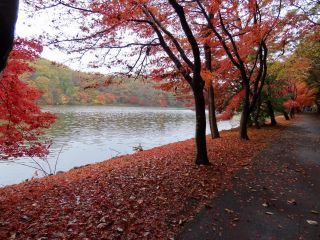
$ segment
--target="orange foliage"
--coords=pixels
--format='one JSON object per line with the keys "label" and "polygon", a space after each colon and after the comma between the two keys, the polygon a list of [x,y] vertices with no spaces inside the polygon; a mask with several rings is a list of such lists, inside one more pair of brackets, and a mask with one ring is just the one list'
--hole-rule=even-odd
{"label": "orange foliage", "polygon": [[101,93],[97,95],[95,101],[96,103],[100,104],[104,104],[106,102],[106,98],[105,94]]}
{"label": "orange foliage", "polygon": [[310,88],[306,83],[302,82],[297,84],[297,96],[296,101],[299,103],[300,107],[308,106],[312,106],[315,102],[316,97],[317,89],[313,88]]}
{"label": "orange foliage", "polygon": [[67,96],[63,94],[60,96],[60,103],[64,105],[66,105],[69,101],[68,96]]}
{"label": "orange foliage", "polygon": [[244,95],[244,90],[243,90],[239,92],[239,93],[232,97],[232,98],[229,102],[224,112],[220,115],[218,117],[219,120],[226,120],[230,119],[233,115],[234,113],[240,105]]}
{"label": "orange foliage", "polygon": [[82,103],[83,104],[89,103],[90,99],[90,97],[88,93],[84,92],[78,92],[76,96],[75,97],[75,98],[77,101]]}
{"label": "orange foliage", "polygon": [[115,95],[111,93],[105,93],[106,101],[108,103],[114,103],[116,100],[117,99]]}
{"label": "orange foliage", "polygon": [[311,106],[316,103],[315,102],[317,91],[317,89],[308,87],[305,82],[297,82],[299,83],[295,83],[296,94],[295,95],[292,99],[287,100],[284,104],[284,107],[289,108],[287,109],[294,108],[299,108],[300,110],[304,107],[307,106]]}

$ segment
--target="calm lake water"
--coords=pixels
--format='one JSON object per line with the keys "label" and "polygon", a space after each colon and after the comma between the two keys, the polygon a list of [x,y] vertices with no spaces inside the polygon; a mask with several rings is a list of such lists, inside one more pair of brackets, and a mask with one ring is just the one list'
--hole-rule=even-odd
{"label": "calm lake water", "polygon": [[[50,149],[51,153],[48,157],[52,167],[58,156],[57,171],[65,171],[74,167],[105,160],[120,155],[131,153],[133,152],[133,147],[140,145],[146,149],[194,137],[195,119],[195,114],[193,110],[184,109],[137,107],[80,106],[60,106],[56,107],[47,107],[44,109],[57,114],[59,118],[52,128],[48,130],[46,137],[53,140],[53,144]],[[33,176],[35,171],[33,169],[15,164],[0,163],[0,186],[16,183],[20,182]],[[219,129],[229,129],[237,126],[238,122],[234,120],[232,121],[223,121],[218,124]],[[21,161],[32,161],[29,159],[21,159]],[[207,131],[209,133],[208,124]]]}

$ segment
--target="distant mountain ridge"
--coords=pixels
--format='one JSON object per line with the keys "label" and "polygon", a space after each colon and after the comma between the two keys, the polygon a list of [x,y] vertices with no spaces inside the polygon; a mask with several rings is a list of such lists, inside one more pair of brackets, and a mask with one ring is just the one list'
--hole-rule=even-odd
{"label": "distant mountain ridge", "polygon": [[130,105],[172,107],[182,107],[184,103],[175,99],[173,93],[155,89],[155,84],[151,81],[136,79],[114,78],[110,83],[106,84],[105,83],[109,76],[90,73],[86,73],[73,70],[64,65],[54,63],[45,59],[40,59],[33,64],[36,72],[26,77],[25,81],[39,89],[43,94],[39,101],[40,105],[117,105],[121,104]]}

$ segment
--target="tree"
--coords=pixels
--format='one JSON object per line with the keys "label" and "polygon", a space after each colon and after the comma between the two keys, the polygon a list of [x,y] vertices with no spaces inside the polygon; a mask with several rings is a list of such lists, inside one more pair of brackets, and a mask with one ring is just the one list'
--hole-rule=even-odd
{"label": "tree", "polygon": [[47,146],[39,141],[39,136],[43,133],[43,129],[49,127],[54,121],[55,117],[51,114],[47,112],[42,112],[40,108],[35,104],[40,95],[39,91],[35,88],[29,86],[19,79],[22,75],[32,71],[28,62],[37,58],[42,48],[37,42],[17,39],[15,43],[14,48],[10,55],[8,64],[3,74],[3,77],[0,83],[0,159],[3,160],[11,157],[30,156],[43,156],[48,153]]}
{"label": "tree", "polygon": [[[317,90],[317,86],[307,85],[306,83],[312,73],[311,69],[313,69],[313,63],[308,58],[304,57],[300,54],[301,50],[299,46],[294,53],[281,61],[274,62],[269,65],[269,72],[266,80],[266,84],[263,90],[263,99],[267,104],[269,109],[271,104],[271,115],[272,115],[273,110],[283,113],[285,118],[289,121],[288,111],[293,117],[295,110],[301,110],[307,106],[312,106],[314,103]],[[271,120],[275,124],[275,118],[271,116]]]}
{"label": "tree", "polygon": [[[267,114],[265,115],[269,115],[271,121],[271,125],[276,125],[277,123],[274,111],[282,112],[287,121],[288,119],[289,121],[288,117],[287,112],[283,105],[284,102],[289,98],[289,94],[283,89],[287,89],[287,83],[278,78],[278,75],[281,70],[282,64],[277,62],[274,63],[269,65],[270,70],[266,79],[266,84],[263,90],[263,94],[264,98],[262,98],[261,102],[266,102],[267,108]],[[262,116],[262,121],[266,120]]]}
{"label": "tree", "polygon": [[210,86],[207,86],[208,99],[209,119],[211,134],[212,139],[221,137],[220,136],[219,131],[218,131],[216,115],[215,96],[214,89],[212,79],[212,71],[213,73],[212,64],[212,53],[211,49],[209,45],[205,43],[204,45],[205,59],[205,71],[202,72],[208,72],[207,78],[203,79],[209,84],[206,84]]}
{"label": "tree", "polygon": [[[35,59],[41,50],[41,46],[35,42],[18,39],[14,46],[14,51],[12,52],[14,36],[14,30],[18,12],[19,0],[4,0],[0,2],[0,33],[1,37],[0,46],[0,70],[1,74],[0,81],[0,160],[26,155],[29,156],[42,156],[47,153],[46,147],[38,141],[38,136],[42,134],[42,129],[50,126],[54,121],[54,116],[49,113],[43,113],[36,104],[36,101],[40,95],[37,89],[30,87],[19,79],[20,75],[32,71],[27,62]],[[9,63],[6,69],[6,67],[10,55]]]}
{"label": "tree", "polygon": [[[151,0],[145,1],[128,0],[124,1],[96,1],[92,2],[60,1],[52,1],[54,6],[68,9],[70,19],[72,11],[75,15],[74,23],[82,30],[73,35],[62,40],[60,32],[52,42],[55,46],[62,47],[70,52],[76,52],[83,54],[95,50],[100,50],[97,62],[92,62],[93,66],[104,64],[109,59],[108,66],[122,66],[121,74],[147,76],[156,78],[160,75],[166,75],[168,81],[177,79],[177,73],[190,87],[194,97],[196,117],[196,129],[195,133],[196,151],[195,163],[200,164],[209,164],[206,148],[206,127],[205,104],[203,92],[205,84],[201,76],[202,64],[202,56],[197,37],[197,25],[193,24],[190,19],[196,18],[189,7],[174,0],[159,1]],[[194,9],[197,4],[191,4]],[[121,50],[124,54],[118,54]]]}
{"label": "tree", "polygon": [[306,70],[308,70],[307,77],[304,81],[309,87],[309,88],[314,89],[317,93],[317,100],[316,102],[318,111],[320,114],[320,44],[319,39],[318,32],[314,32],[314,33],[309,35],[304,38],[298,46],[294,54],[295,54],[297,61],[301,61],[302,60],[309,63],[309,68],[302,69],[304,70],[299,73],[305,73]]}
{"label": "tree", "polygon": [[[256,104],[260,96],[267,74],[267,60],[269,47],[280,39],[274,34],[280,31],[280,14],[282,7],[282,1],[240,1],[204,1],[196,0],[200,9],[202,14],[205,18],[211,33],[210,37],[216,42],[220,42],[220,46],[224,51],[222,61],[231,63],[237,70],[234,80],[240,80],[243,91],[243,98],[242,111],[240,123],[240,139],[249,139],[247,133],[247,128],[249,117],[256,107]],[[228,70],[226,74],[231,74]],[[272,10],[276,7],[277,11]]]}
{"label": "tree", "polygon": [[[295,8],[295,14],[300,18],[303,20],[307,20],[312,26],[310,27],[314,27],[319,28],[320,24],[319,22],[320,12],[320,4],[318,0],[290,0],[291,5]],[[315,31],[316,34],[320,34],[318,33]]]}
{"label": "tree", "polygon": [[[82,56],[86,54],[95,54],[96,59],[91,62],[91,67],[107,66],[120,75],[150,77],[156,80],[161,78],[164,82],[163,86],[170,88],[187,84],[192,91],[195,104],[196,116],[196,164],[208,164],[206,150],[205,127],[205,106],[203,92],[205,85],[211,86],[213,79],[204,77],[213,64],[220,65],[220,69],[213,68],[214,73],[219,72],[222,78],[218,79],[218,84],[228,85],[224,89],[231,90],[233,94],[229,102],[233,103],[242,101],[241,110],[240,139],[248,139],[247,128],[250,116],[256,109],[265,81],[268,69],[267,63],[271,49],[273,55],[281,50],[288,40],[291,33],[296,31],[288,29],[288,24],[293,22],[293,15],[281,9],[288,9],[288,1],[283,0],[209,1],[146,0],[142,1],[133,0],[115,1],[92,1],[54,0],[47,2],[38,0],[41,8],[56,7],[57,11],[67,11],[68,14],[60,15],[60,25],[55,18],[54,23],[59,32],[55,36],[50,36],[52,45],[66,50],[70,53],[78,53]],[[65,33],[62,21],[72,22],[73,27],[78,27],[80,31]],[[204,67],[206,61],[205,54],[211,51],[216,60],[211,62],[211,66]],[[205,84],[208,80],[210,84]]]}

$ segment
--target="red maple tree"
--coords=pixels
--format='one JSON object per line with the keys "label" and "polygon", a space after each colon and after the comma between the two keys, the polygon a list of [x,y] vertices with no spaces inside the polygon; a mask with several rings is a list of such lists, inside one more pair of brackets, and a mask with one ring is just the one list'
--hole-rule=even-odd
{"label": "red maple tree", "polygon": [[[73,36],[59,33],[51,42],[54,46],[61,47],[68,51],[83,54],[98,51],[97,58],[92,64],[93,67],[104,65],[118,69],[117,75],[137,75],[155,79],[159,78],[164,79],[168,83],[172,83],[184,81],[192,91],[195,103],[196,121],[196,164],[208,164],[206,145],[206,126],[205,101],[203,93],[205,82],[201,75],[202,67],[202,57],[201,45],[197,42],[198,34],[198,27],[189,20],[195,17],[191,8],[198,7],[192,2],[190,8],[176,0],[160,1],[144,1],[128,0],[126,1],[97,1],[91,2],[61,1],[51,5],[69,11],[68,20],[61,16],[60,21],[68,21],[74,15],[74,24],[81,29]],[[50,2],[38,1],[46,6],[50,7]]]}
{"label": "red maple tree", "polygon": [[32,71],[29,62],[38,58],[42,48],[38,42],[21,39],[17,39],[9,58],[7,67],[4,72],[3,77],[0,82],[0,159],[3,160],[11,157],[30,156],[42,156],[48,153],[47,146],[39,141],[39,136],[43,133],[43,129],[48,127],[54,122],[55,118],[51,113],[46,112],[42,112],[36,102],[40,96],[40,92],[35,88],[29,86],[21,80],[21,76]]}
{"label": "red maple tree", "polygon": [[286,37],[282,32],[284,28],[284,19],[281,13],[285,7],[282,1],[237,1],[197,1],[200,11],[206,20],[209,31],[208,38],[210,38],[211,44],[218,56],[218,72],[222,75],[222,81],[226,81],[223,78],[232,79],[240,83],[242,87],[235,92],[234,99],[229,102],[233,105],[227,108],[229,113],[225,113],[229,116],[230,110],[234,108],[235,103],[239,104],[239,93],[243,91],[242,98],[242,111],[240,123],[240,139],[248,139],[247,130],[248,122],[250,114],[254,111],[264,85],[268,69],[267,65],[270,49],[272,47]]}

